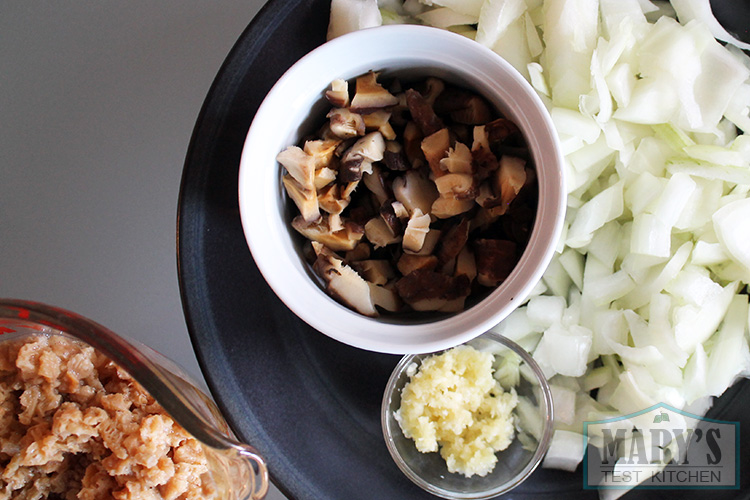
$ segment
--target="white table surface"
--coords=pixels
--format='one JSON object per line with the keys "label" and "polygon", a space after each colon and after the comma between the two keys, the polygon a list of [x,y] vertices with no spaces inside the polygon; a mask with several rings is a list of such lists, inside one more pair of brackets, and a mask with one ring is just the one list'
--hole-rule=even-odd
{"label": "white table surface", "polygon": [[[264,0],[78,0],[71,2],[29,0],[0,2],[0,246],[0,296],[39,301],[72,310],[165,353],[199,381],[203,380],[188,334],[180,300],[176,264],[176,213],[181,174],[192,130],[206,94],[227,53],[262,5]],[[268,500],[285,498],[275,487],[271,489]]]}

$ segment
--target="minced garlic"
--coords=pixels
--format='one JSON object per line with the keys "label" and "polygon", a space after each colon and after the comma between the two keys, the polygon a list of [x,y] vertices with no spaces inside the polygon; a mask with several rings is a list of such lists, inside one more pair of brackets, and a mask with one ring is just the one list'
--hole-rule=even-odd
{"label": "minced garlic", "polygon": [[511,444],[515,436],[512,412],[519,400],[513,388],[507,393],[493,376],[493,365],[494,357],[491,353],[479,351],[470,346],[459,346],[443,353],[426,357],[418,369],[412,367],[408,372],[411,378],[402,390],[400,407],[394,414],[405,436],[414,440],[418,451],[426,453],[439,451],[446,463],[449,471],[470,477],[474,475],[484,476],[493,470],[498,460],[496,453],[505,449]]}

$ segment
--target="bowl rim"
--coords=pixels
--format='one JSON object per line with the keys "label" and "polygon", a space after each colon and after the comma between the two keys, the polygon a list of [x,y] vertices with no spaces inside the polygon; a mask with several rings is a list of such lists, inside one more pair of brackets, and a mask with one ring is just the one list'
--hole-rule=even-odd
{"label": "bowl rim", "polygon": [[521,484],[537,469],[549,449],[554,431],[554,409],[551,389],[542,369],[528,352],[515,342],[493,331],[489,331],[461,345],[467,345],[482,338],[486,338],[503,345],[518,354],[534,373],[541,389],[541,399],[544,403],[546,417],[544,421],[544,429],[537,448],[528,464],[508,482],[487,490],[473,493],[464,493],[448,490],[427,482],[415,471],[408,464],[400,455],[390,431],[395,427],[397,432],[402,432],[398,424],[391,425],[390,405],[398,380],[411,364],[429,355],[447,352],[450,348],[434,353],[411,354],[403,356],[392,372],[386,385],[381,404],[381,425],[384,441],[393,460],[397,466],[410,480],[423,489],[437,496],[451,500],[482,500],[496,497],[513,489]]}
{"label": "bowl rim", "polygon": [[[566,201],[561,148],[550,115],[541,99],[525,78],[506,61],[486,47],[461,35],[431,27],[412,25],[388,25],[353,32],[327,42],[307,54],[287,70],[271,89],[261,104],[248,130],[240,160],[238,193],[241,224],[246,241],[259,270],[276,295],[299,317],[318,331],[351,346],[377,352],[401,354],[435,351],[463,343],[483,333],[503,319],[529,295],[551,260],[562,232]],[[270,151],[259,153],[263,146],[269,151],[267,126],[278,122],[278,110],[304,106],[307,112],[334,78],[352,78],[369,70],[417,64],[423,69],[439,67],[465,78],[470,70],[465,62],[435,50],[435,45],[454,47],[453,52],[460,51],[486,64],[477,69],[473,85],[482,83],[485,95],[491,89],[494,103],[513,108],[513,113],[519,114],[517,101],[522,101],[527,108],[521,118],[527,122],[522,129],[533,154],[542,156],[549,168],[539,169],[539,203],[530,242],[509,278],[475,305],[459,313],[428,323],[398,324],[364,316],[351,310],[332,299],[310,278],[307,266],[295,252],[289,232],[289,221],[283,219],[278,167],[261,173],[252,168],[257,164],[268,164]],[[303,96],[297,95],[291,100],[288,92],[301,86],[299,79],[316,73],[325,60],[333,68],[341,68],[337,75],[316,75],[313,82],[305,81],[305,85],[315,87],[317,81],[326,81]],[[370,49],[355,63],[336,59],[342,54],[351,54],[353,44]],[[288,129],[290,137],[274,140],[283,144],[272,156],[274,166],[276,153],[299,139],[299,130]],[[389,53],[374,42],[388,40],[404,49],[398,54]],[[513,86],[509,91],[487,75],[501,76]],[[259,196],[252,189],[259,177],[261,186],[270,187]],[[531,120],[540,128],[530,135]],[[333,316],[341,319],[335,325],[328,319]]]}

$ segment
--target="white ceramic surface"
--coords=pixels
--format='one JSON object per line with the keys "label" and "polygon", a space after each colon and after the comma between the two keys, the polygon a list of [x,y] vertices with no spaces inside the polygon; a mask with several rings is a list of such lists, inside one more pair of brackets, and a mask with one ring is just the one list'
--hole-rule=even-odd
{"label": "white ceramic surface", "polygon": [[[397,354],[432,352],[461,344],[483,333],[503,319],[524,300],[541,277],[551,258],[561,232],[565,207],[565,194],[561,155],[555,130],[543,104],[531,86],[512,66],[490,50],[460,35],[424,26],[400,25],[377,27],[348,34],[324,44],[301,59],[286,72],[268,94],[252,122],[242,154],[239,178],[239,203],[243,229],[255,262],[273,290],[295,314],[320,332],[349,345],[373,351]],[[351,79],[370,70],[381,71],[384,77],[393,73],[403,76],[435,76],[477,91],[517,124],[523,132],[537,168],[540,201],[531,239],[517,266],[507,280],[478,304],[448,318],[425,324],[401,324],[365,317],[341,305],[325,294],[313,279],[295,244],[285,205],[280,169],[275,158],[280,151],[294,144],[318,122],[322,121],[325,108],[323,93],[335,78]]]}

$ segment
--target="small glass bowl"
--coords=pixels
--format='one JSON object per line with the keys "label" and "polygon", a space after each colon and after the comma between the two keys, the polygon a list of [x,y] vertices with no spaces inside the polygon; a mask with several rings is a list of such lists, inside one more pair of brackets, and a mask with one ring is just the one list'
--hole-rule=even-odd
{"label": "small glass bowl", "polygon": [[93,321],[69,311],[35,302],[0,298],[0,343],[19,341],[35,336],[60,336],[82,342],[94,348],[129,373],[157,402],[172,418],[201,443],[216,489],[216,497],[225,500],[259,500],[265,497],[269,486],[269,475],[265,460],[251,446],[238,442],[219,410],[212,400],[197,387],[179,366],[149,347],[132,340],[126,340]]}
{"label": "small glass bowl", "polygon": [[517,379],[511,374],[512,385],[519,396],[532,404],[521,407],[520,403],[513,412],[516,425],[516,437],[508,448],[498,453],[498,461],[493,471],[483,477],[475,476],[468,478],[462,474],[449,472],[445,462],[439,453],[419,453],[412,439],[405,437],[394,415],[401,403],[401,392],[421,362],[433,354],[441,353],[410,355],[403,357],[394,370],[386,387],[381,408],[381,422],[387,447],[396,464],[407,477],[420,487],[436,496],[448,499],[488,499],[507,492],[522,483],[540,464],[549,447],[553,432],[553,406],[550,388],[540,368],[528,353],[515,343],[498,334],[489,332],[466,343],[478,350],[491,352],[495,357],[495,367],[505,362],[518,364]]}

